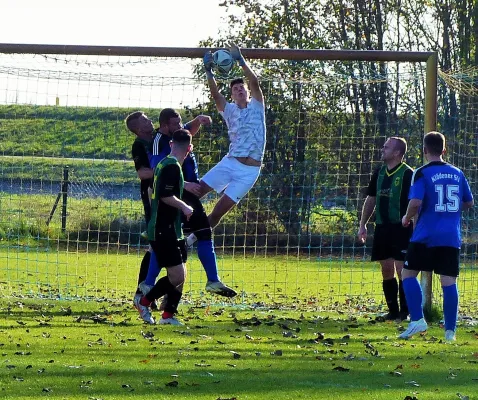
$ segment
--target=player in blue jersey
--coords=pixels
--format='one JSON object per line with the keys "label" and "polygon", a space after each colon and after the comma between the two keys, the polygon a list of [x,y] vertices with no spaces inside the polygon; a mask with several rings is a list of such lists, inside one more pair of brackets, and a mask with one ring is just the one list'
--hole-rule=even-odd
{"label": "player in blue jersey", "polygon": [[424,136],[424,153],[428,163],[415,171],[413,176],[409,197],[410,201],[406,213],[402,219],[403,226],[408,226],[412,218],[418,213],[416,225],[410,242],[402,275],[404,289],[409,309],[411,322],[405,331],[400,334],[400,338],[407,339],[417,333],[421,333],[427,331],[427,324],[424,318],[422,306],[422,291],[416,275],[421,271],[432,271],[440,275],[443,294],[443,305],[445,325],[445,341],[456,341],[455,333],[457,324],[458,304],[458,292],[456,282],[459,272],[459,254],[461,243],[461,211],[473,207],[473,197],[466,178],[460,169],[444,161],[443,156],[445,152],[445,138],[440,132],[430,132]]}
{"label": "player in blue jersey", "polygon": [[[198,256],[207,276],[206,291],[226,297],[234,297],[237,293],[220,281],[218,274],[216,256],[212,239],[212,232],[206,212],[198,196],[200,188],[199,184],[198,167],[194,153],[190,152],[184,161],[182,168],[185,182],[184,186],[183,201],[194,209],[194,213],[188,221],[184,221],[183,231],[187,234],[194,233],[198,239],[197,244]],[[170,153],[171,149],[170,144],[172,133],[182,127],[180,115],[174,109],[166,108],[161,111],[159,119],[160,125],[156,132],[152,150],[151,166],[154,168],[160,161]],[[152,261],[144,283],[140,284],[140,288],[147,293],[149,289],[154,283],[159,273],[158,265]],[[207,125],[211,123],[210,117],[202,115],[197,117],[192,121],[185,124],[185,128],[191,130],[194,135],[200,127],[190,126],[194,124]]]}

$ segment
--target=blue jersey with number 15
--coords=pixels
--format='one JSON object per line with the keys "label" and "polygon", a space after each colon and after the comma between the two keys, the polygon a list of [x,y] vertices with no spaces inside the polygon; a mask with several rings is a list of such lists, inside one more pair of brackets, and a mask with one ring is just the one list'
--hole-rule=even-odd
{"label": "blue jersey with number 15", "polygon": [[471,201],[473,199],[469,185],[462,171],[454,166],[445,162],[437,161],[428,164],[416,170],[413,175],[408,199],[417,199],[422,200],[417,223],[410,242],[424,243],[429,247],[446,246],[460,248],[461,244],[461,217],[462,203]]}

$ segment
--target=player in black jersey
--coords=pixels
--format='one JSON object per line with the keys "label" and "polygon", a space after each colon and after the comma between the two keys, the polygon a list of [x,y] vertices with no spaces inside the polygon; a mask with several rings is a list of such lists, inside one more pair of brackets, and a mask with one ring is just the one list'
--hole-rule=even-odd
{"label": "player in black jersey", "polygon": [[[383,280],[383,290],[389,311],[385,316],[385,320],[403,320],[407,318],[408,312],[401,276],[407,248],[412,231],[412,227],[402,227],[401,218],[405,215],[408,203],[408,195],[410,188],[413,171],[403,160],[407,147],[407,143],[403,138],[391,137],[385,143],[382,149],[382,161],[385,163],[374,172],[366,192],[367,196],[363,206],[358,235],[360,241],[364,244],[367,236],[367,224],[374,211],[376,215],[375,228],[371,260],[380,262]],[[397,298],[397,293],[400,301],[400,306]],[[396,272],[399,282],[395,277]]]}
{"label": "player in black jersey", "polygon": [[[132,146],[132,156],[137,174],[140,180],[140,194],[143,205],[146,225],[148,225],[151,215],[151,209],[148,192],[149,187],[151,187],[153,182],[153,171],[150,164],[152,153],[153,137],[152,133],[154,128],[153,123],[143,112],[138,111],[128,115],[125,120],[125,124],[130,131],[137,136]],[[150,247],[142,258],[138,279],[138,284],[145,280],[147,275],[150,262],[152,255],[152,250]],[[141,298],[141,292],[137,286],[135,297]]]}

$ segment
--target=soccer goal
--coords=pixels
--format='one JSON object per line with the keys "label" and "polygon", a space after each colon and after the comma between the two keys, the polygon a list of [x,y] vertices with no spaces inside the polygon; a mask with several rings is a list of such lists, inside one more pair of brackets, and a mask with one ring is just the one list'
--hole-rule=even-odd
{"label": "soccer goal", "polygon": [[[170,106],[180,112],[184,122],[202,113],[212,116],[213,125],[202,129],[193,140],[201,176],[228,152],[227,131],[209,96],[200,62],[206,48],[146,48],[0,44],[0,127],[1,140],[0,199],[0,295],[8,297],[36,297],[131,301],[141,260],[147,245],[141,235],[145,228],[138,181],[131,158],[132,134],[123,126],[126,114],[141,109],[157,123],[160,110]],[[241,293],[228,304],[273,307],[302,307],[379,311],[383,305],[380,269],[369,261],[370,239],[364,247],[355,240],[364,191],[374,168],[380,164],[379,150],[388,136],[397,135],[406,138],[410,148],[406,161],[415,168],[422,164],[422,134],[437,127],[437,62],[436,53],[365,51],[246,49],[242,51],[258,72],[266,101],[267,143],[262,173],[252,192],[215,228],[214,237],[221,279]],[[205,296],[206,278],[194,249],[190,252],[185,302],[222,304],[223,299]],[[467,256],[460,284],[464,302],[471,301],[476,285],[473,276],[476,260]],[[203,200],[210,211],[218,197],[212,194]],[[227,94],[228,76],[218,82]],[[473,244],[473,235],[467,229],[466,240]]]}

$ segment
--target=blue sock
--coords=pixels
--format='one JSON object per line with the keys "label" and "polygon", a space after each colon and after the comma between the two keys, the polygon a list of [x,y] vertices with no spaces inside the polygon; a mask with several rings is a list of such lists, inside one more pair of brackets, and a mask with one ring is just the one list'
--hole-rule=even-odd
{"label": "blue sock", "polygon": [[423,296],[421,287],[417,278],[415,277],[410,277],[402,280],[403,288],[405,293],[406,299],[408,305],[410,316],[410,321],[418,321],[424,317],[423,313],[422,302]]}
{"label": "blue sock", "polygon": [[154,286],[156,282],[156,280],[159,275],[160,271],[155,253],[154,251],[151,251],[151,256],[147,275],[145,281],[146,285]]}
{"label": "blue sock", "polygon": [[456,283],[449,286],[442,287],[443,293],[443,305],[445,325],[445,330],[450,330],[455,331],[457,322],[458,310],[458,291]]}
{"label": "blue sock", "polygon": [[217,268],[216,256],[212,240],[198,240],[197,247],[198,257],[202,264],[207,276],[208,281],[216,282],[219,281],[218,273]]}

